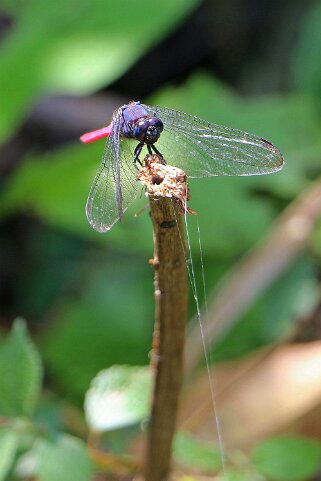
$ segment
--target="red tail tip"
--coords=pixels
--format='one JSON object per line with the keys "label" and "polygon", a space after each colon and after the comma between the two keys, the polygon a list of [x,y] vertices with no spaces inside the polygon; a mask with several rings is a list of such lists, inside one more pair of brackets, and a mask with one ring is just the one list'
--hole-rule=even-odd
{"label": "red tail tip", "polygon": [[105,137],[111,136],[112,132],[111,124],[106,127],[93,131],[83,134],[80,138],[81,142],[86,143],[90,143]]}

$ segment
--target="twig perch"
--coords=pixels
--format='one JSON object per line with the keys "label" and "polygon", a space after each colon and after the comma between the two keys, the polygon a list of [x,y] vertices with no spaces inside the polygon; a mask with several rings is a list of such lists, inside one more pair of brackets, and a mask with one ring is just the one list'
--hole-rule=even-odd
{"label": "twig perch", "polygon": [[170,466],[172,441],[175,429],[177,414],[179,395],[183,377],[183,354],[185,338],[185,326],[187,321],[188,311],[187,307],[188,295],[187,273],[185,255],[184,232],[181,214],[185,212],[188,195],[188,189],[184,172],[171,166],[162,164],[162,159],[155,155],[150,155],[145,158],[145,167],[142,168],[137,177],[147,189],[147,194],[150,199],[150,209],[154,232],[154,257],[151,262],[155,270],[154,280],[155,292],[155,322],[151,363],[155,371],[155,382],[151,418],[148,439],[145,476],[147,481],[164,481],[168,476]]}

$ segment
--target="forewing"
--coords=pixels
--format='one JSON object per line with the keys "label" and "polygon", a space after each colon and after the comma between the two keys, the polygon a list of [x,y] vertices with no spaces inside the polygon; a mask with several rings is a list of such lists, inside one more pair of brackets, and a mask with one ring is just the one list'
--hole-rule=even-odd
{"label": "forewing", "polygon": [[119,159],[117,159],[117,150],[113,137],[108,137],[102,162],[94,180],[89,194],[86,206],[86,212],[88,220],[92,227],[99,232],[106,232],[120,219],[127,208],[136,197],[139,185],[136,179],[136,172],[132,164],[132,154],[129,142],[125,140],[121,140],[119,146]]}
{"label": "forewing", "polygon": [[257,136],[234,129],[213,124],[190,115],[177,111],[161,107],[153,107],[145,106],[150,114],[154,114],[161,119],[164,125],[164,130],[156,144],[157,149],[161,152],[166,162],[183,169],[189,177],[203,177],[229,175],[245,176],[266,174],[275,172],[281,169],[284,163],[282,155],[276,147],[266,140]]}

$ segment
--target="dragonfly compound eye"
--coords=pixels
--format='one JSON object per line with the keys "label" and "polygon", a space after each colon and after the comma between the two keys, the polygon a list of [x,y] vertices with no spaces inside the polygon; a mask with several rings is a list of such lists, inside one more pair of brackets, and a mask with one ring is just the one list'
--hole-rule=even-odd
{"label": "dragonfly compound eye", "polygon": [[163,129],[163,124],[160,119],[156,117],[151,117],[153,118],[148,118],[140,119],[135,125],[133,132],[133,136],[137,139],[149,144],[152,144],[157,141]]}
{"label": "dragonfly compound eye", "polygon": [[162,121],[158,118],[157,117],[153,117],[149,119],[148,118],[149,125],[146,133],[145,142],[150,143],[152,144],[158,140],[162,131],[163,131],[163,125]]}

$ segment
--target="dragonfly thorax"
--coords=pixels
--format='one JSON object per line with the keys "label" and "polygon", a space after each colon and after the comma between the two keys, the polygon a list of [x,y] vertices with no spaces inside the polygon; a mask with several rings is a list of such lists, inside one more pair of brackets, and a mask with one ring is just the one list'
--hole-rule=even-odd
{"label": "dragonfly thorax", "polygon": [[147,144],[153,144],[159,139],[160,135],[163,130],[163,124],[161,120],[157,117],[144,117],[135,121],[133,127],[133,137],[138,140]]}

